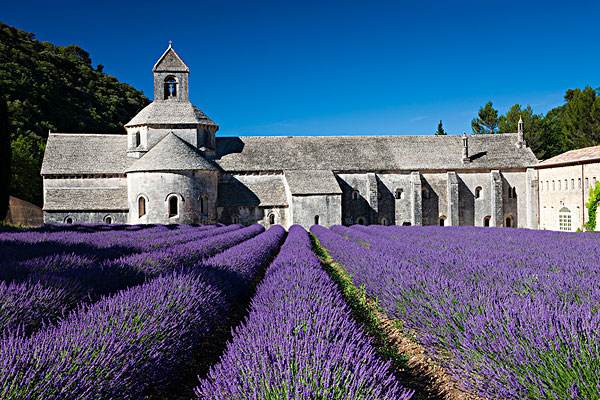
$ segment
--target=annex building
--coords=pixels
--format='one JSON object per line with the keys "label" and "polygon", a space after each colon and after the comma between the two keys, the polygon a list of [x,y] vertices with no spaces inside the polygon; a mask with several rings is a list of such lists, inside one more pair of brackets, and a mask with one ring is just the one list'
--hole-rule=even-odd
{"label": "annex building", "polygon": [[44,221],[64,223],[87,222],[125,223],[221,223],[301,225],[365,224],[498,226],[537,228],[539,219],[537,160],[524,141],[523,123],[514,134],[461,136],[403,136],[217,137],[218,125],[189,101],[189,68],[170,45],[154,66],[154,100],[125,125],[127,135],[51,133],[48,140],[42,170],[44,186]]}

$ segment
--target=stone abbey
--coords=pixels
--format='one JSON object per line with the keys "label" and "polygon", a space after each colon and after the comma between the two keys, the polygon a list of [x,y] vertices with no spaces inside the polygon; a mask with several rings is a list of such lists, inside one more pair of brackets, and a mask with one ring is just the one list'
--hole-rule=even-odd
{"label": "stone abbey", "polygon": [[537,228],[539,223],[538,161],[524,141],[523,124],[514,134],[461,136],[339,136],[217,137],[218,125],[189,101],[189,68],[170,45],[154,66],[154,100],[125,125],[127,135],[50,133],[42,169],[44,188],[44,219],[46,223],[201,223],[280,224],[284,226],[323,224],[444,225],[497,226]]}

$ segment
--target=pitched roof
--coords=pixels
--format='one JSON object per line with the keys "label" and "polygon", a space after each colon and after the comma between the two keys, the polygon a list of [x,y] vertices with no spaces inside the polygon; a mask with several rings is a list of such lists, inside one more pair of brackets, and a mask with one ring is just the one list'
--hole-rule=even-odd
{"label": "pitched roof", "polygon": [[44,207],[44,211],[83,211],[106,210],[128,210],[128,198],[127,187],[103,188],[49,188],[45,190]]}
{"label": "pitched roof", "polygon": [[172,124],[183,125],[198,124],[214,126],[219,126],[207,116],[203,112],[188,101],[166,100],[155,100],[144,108],[124,126],[129,127],[141,125],[157,125]]}
{"label": "pitched roof", "polygon": [[331,170],[297,170],[289,171],[283,171],[292,195],[330,194],[341,194],[342,192],[338,182],[333,174]]}
{"label": "pitched roof", "polygon": [[176,53],[171,44],[170,43],[168,47],[165,51],[157,61],[153,68],[153,72],[158,72],[162,71],[167,72],[189,72],[189,69],[180,56]]}
{"label": "pitched roof", "polygon": [[567,164],[573,164],[587,162],[596,160],[600,160],[600,146],[594,146],[590,147],[568,151],[544,161],[538,164],[538,167],[543,168],[543,167]]}
{"label": "pitched roof", "polygon": [[41,172],[42,175],[53,175],[57,174],[68,175],[97,174],[123,174],[126,168],[132,164],[134,159],[127,157],[127,135],[91,134],[63,134],[51,133],[47,141]]}
{"label": "pitched roof", "polygon": [[246,206],[261,206],[265,207],[272,206],[287,206],[288,204],[286,197],[284,184],[282,175],[238,175],[232,177],[227,181],[223,181],[219,183],[217,205],[223,207]]}
{"label": "pitched roof", "polygon": [[462,140],[460,136],[313,136],[228,137],[217,138],[217,155],[216,162],[227,171],[331,170],[335,171],[390,170],[405,170],[490,169],[523,168],[537,164],[537,160],[530,148],[519,148],[515,145],[517,138],[517,134],[501,134],[497,135],[474,135],[469,137],[470,163],[462,164]]}
{"label": "pitched roof", "polygon": [[210,162],[205,159],[196,149],[170,131],[159,143],[158,143],[126,170],[126,172],[157,171],[174,171],[197,170],[208,170],[217,171],[217,168]]}

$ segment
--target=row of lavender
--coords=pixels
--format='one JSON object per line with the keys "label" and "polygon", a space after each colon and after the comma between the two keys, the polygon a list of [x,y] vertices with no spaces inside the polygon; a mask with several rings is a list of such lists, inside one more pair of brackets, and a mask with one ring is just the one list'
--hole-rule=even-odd
{"label": "row of lavender", "polygon": [[407,399],[412,396],[412,392],[402,387],[390,370],[390,365],[377,357],[370,341],[350,315],[350,311],[337,287],[322,268],[313,251],[308,233],[300,226],[293,226],[278,256],[269,268],[252,301],[250,312],[244,323],[235,330],[234,336],[221,360],[195,390],[199,399]]}
{"label": "row of lavender", "polygon": [[[103,296],[142,283],[146,280],[194,259],[205,258],[258,234],[263,228],[259,226],[253,226],[243,229],[238,225],[223,227],[208,227],[196,228],[186,227],[166,233],[159,229],[152,234],[145,230],[143,237],[139,237],[139,231],[126,240],[137,243],[130,248],[130,256],[103,259],[97,255],[104,253],[103,247],[107,242],[92,241],[91,245],[94,250],[89,252],[59,254],[52,256],[31,258],[0,267],[0,324],[0,334],[19,329],[26,335],[36,330],[44,323],[55,321],[68,311],[83,303],[91,303]],[[146,252],[138,251],[145,245]],[[100,242],[100,248],[93,247]]]}
{"label": "row of lavender", "polygon": [[42,398],[46,399],[127,398],[164,397],[180,386],[180,381],[193,366],[194,356],[217,329],[226,322],[233,309],[246,302],[255,281],[268,262],[278,250],[286,232],[279,226],[261,234],[263,227],[253,226],[248,228],[236,229],[213,237],[181,243],[159,251],[154,255],[133,255],[135,266],[154,278],[142,284],[118,292],[95,303],[81,306],[56,325],[46,327],[29,337],[11,334],[0,340],[0,397],[4,399]]}
{"label": "row of lavender", "polygon": [[375,297],[389,315],[401,321],[439,362],[464,386],[488,398],[534,399],[599,398],[600,378],[600,286],[597,279],[600,273],[600,238],[596,235],[576,235],[516,230],[423,227],[334,227],[330,229],[316,226],[311,229],[322,244],[351,274],[356,285],[365,285],[368,295]]}

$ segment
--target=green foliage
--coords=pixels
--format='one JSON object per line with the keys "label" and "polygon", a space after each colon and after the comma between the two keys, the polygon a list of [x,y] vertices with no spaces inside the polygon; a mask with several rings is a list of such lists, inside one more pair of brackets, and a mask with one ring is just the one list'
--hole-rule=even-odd
{"label": "green foliage", "polygon": [[10,171],[11,169],[11,145],[8,121],[8,112],[6,100],[0,95],[0,221],[3,221],[7,215],[9,203],[9,192],[11,177]]}
{"label": "green foliage", "polygon": [[63,47],[36,40],[34,35],[0,23],[0,91],[8,101],[10,130],[13,140],[20,140],[17,144],[13,144],[13,151],[24,151],[31,148],[31,153],[14,153],[12,193],[36,204],[41,204],[41,180],[32,178],[39,174],[43,152],[43,146],[49,130],[66,132],[124,133],[123,125],[148,103],[147,98],[139,91],[102,72],[103,67],[94,68],[89,53],[77,46],[72,45]]}
{"label": "green foliage", "polygon": [[598,206],[600,202],[600,182],[597,182],[590,192],[590,193],[586,207],[588,210],[588,220],[585,225],[587,231],[596,231],[596,222],[597,212]]}
{"label": "green foliage", "polygon": [[[497,120],[498,133],[517,132],[517,125],[519,117],[523,118],[525,130],[525,139],[528,145],[539,159],[547,159],[567,151],[600,144],[600,89],[593,89],[589,86],[582,89],[568,89],[564,97],[565,103],[548,111],[547,115],[535,114],[529,105],[523,108],[518,104],[513,105],[504,115],[500,115]],[[473,133],[491,133],[496,114],[491,102],[489,102],[479,110],[478,117],[472,121]]]}
{"label": "green foliage", "polygon": [[447,135],[447,134],[443,127],[442,120],[440,120],[438,124],[437,129],[435,133],[435,135]]}
{"label": "green foliage", "polygon": [[492,102],[490,101],[480,109],[478,113],[478,117],[472,120],[471,124],[472,128],[474,134],[494,134],[497,130],[499,121],[498,112],[493,106]]}

